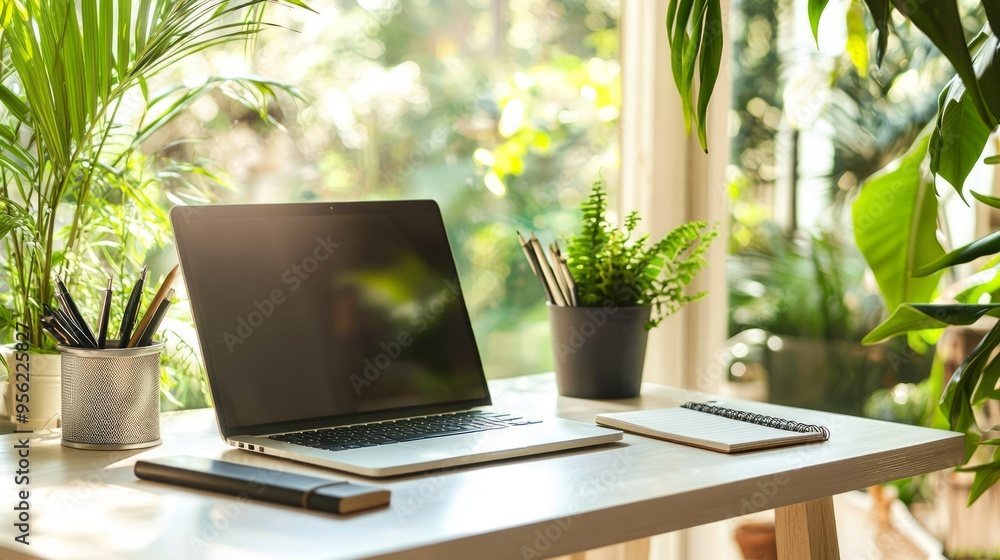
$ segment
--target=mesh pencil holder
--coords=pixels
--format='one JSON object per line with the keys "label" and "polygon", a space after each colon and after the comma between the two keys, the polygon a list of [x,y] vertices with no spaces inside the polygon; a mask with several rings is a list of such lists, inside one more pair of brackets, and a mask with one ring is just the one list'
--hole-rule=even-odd
{"label": "mesh pencil holder", "polygon": [[150,346],[119,349],[116,341],[109,341],[107,349],[88,349],[60,346],[62,378],[62,445],[75,448],[99,450],[119,450],[151,447],[160,444],[159,408],[160,404],[159,391],[160,372],[159,357],[164,343],[154,341]]}

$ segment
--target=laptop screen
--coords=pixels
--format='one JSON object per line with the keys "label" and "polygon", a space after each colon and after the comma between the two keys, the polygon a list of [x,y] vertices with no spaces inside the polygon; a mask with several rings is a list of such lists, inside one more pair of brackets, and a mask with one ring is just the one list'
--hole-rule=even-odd
{"label": "laptop screen", "polygon": [[171,213],[178,250],[221,423],[227,429],[342,417],[460,402],[489,403],[485,378],[443,224],[436,204],[428,201],[359,203],[178,207]]}

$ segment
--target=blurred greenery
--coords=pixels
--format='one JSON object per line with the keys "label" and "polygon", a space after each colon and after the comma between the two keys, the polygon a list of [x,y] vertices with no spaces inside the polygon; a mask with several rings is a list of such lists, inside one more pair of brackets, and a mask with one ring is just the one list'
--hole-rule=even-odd
{"label": "blurred greenery", "polygon": [[[794,371],[768,372],[772,381],[806,376],[824,387],[816,392],[817,402],[799,402],[795,404],[859,414],[869,392],[926,375],[927,361],[918,355],[898,365],[894,356],[913,355],[902,340],[872,351],[860,349],[860,340],[885,317],[886,310],[871,272],[853,241],[849,209],[863,181],[903,153],[936,112],[936,90],[949,79],[949,65],[921,33],[903,25],[888,39],[881,67],[868,58],[865,13],[859,1],[850,2],[825,14],[818,46],[807,28],[799,29],[797,19],[806,15],[806,2],[796,0],[744,0],[733,4],[733,99],[731,125],[729,284],[731,337],[758,329],[781,336],[783,356],[768,346],[752,350],[734,371],[759,371],[749,361],[755,360]],[[791,357],[807,358],[809,351],[829,352],[833,360],[844,358],[857,373],[849,384],[846,376],[831,376]],[[772,388],[773,398],[780,398],[781,388]]]}
{"label": "blurred greenery", "polygon": [[[472,0],[444,3],[425,0],[320,0],[309,4],[317,12],[275,11],[268,18],[289,29],[265,29],[248,59],[242,49],[217,49],[172,70],[171,78],[198,84],[206,75],[259,74],[297,86],[305,101],[297,101],[286,95],[263,116],[218,93],[188,106],[171,128],[150,139],[175,159],[205,157],[219,163],[233,190],[214,189],[212,200],[240,202],[433,198],[441,205],[488,377],[509,376],[550,370],[552,361],[544,299],[516,240],[516,229],[535,231],[545,243],[578,226],[577,206],[593,179],[604,169],[613,205],[616,197],[618,118],[621,101],[618,55],[618,0]],[[195,359],[174,376],[170,407],[203,405],[203,374]],[[196,341],[182,301],[169,324],[176,341],[194,347]],[[205,138],[205,142],[170,143],[178,137]]]}

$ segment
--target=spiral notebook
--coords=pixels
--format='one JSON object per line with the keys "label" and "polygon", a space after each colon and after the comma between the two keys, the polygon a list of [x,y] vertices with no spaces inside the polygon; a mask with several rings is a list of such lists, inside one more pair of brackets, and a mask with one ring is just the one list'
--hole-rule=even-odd
{"label": "spiral notebook", "polygon": [[645,436],[726,453],[732,453],[829,440],[830,433],[827,428],[818,425],[804,424],[789,420],[701,403],[687,402],[682,407],[603,414],[596,416],[596,424]]}

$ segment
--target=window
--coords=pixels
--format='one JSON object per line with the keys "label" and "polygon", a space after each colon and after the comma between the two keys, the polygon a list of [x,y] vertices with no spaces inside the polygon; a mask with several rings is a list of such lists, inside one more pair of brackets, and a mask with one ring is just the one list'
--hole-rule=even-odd
{"label": "window", "polygon": [[[303,100],[284,95],[263,118],[220,93],[194,104],[163,143],[181,137],[208,137],[211,142],[173,145],[178,158],[202,156],[221,164],[234,189],[218,193],[225,202],[256,202],[401,198],[433,198],[441,204],[488,376],[499,377],[546,371],[552,368],[547,315],[541,290],[526,264],[514,231],[535,231],[545,242],[567,235],[577,226],[577,204],[595,178],[602,175],[612,193],[617,189],[619,94],[618,0],[458,0],[446,2],[383,0],[316,0],[308,3],[317,13],[277,8],[266,18],[297,32],[277,28],[264,31],[249,61],[242,50],[209,52],[176,70],[185,81],[194,82],[209,75],[256,74],[297,86]],[[281,131],[263,121],[269,119],[285,128]],[[192,391],[179,386],[174,393],[187,395]]]}
{"label": "window", "polygon": [[[734,49],[730,179],[731,227],[729,271],[731,356],[730,379],[754,396],[785,404],[855,414],[865,413],[869,396],[900,383],[916,383],[927,377],[930,361],[927,341],[911,340],[916,356],[901,338],[873,347],[862,346],[859,341],[887,316],[883,301],[852,236],[851,206],[864,182],[905,152],[936,113],[938,92],[953,73],[949,64],[920,32],[900,21],[894,26],[881,67],[869,58],[870,39],[863,2],[831,3],[823,16],[818,48],[809,28],[807,0],[746,0],[734,5],[732,32]],[[953,191],[943,197],[954,246],[973,239],[973,221],[955,205],[960,202]],[[982,26],[969,18],[970,30]]]}

